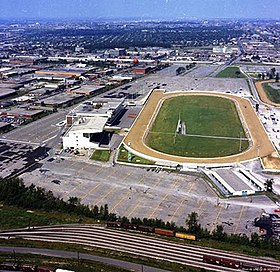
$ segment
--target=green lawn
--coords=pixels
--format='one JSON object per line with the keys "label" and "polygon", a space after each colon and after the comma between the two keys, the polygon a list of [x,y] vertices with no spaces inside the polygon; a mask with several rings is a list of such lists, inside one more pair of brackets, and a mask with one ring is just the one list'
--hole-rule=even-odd
{"label": "green lawn", "polygon": [[[119,152],[118,161],[123,162],[131,163],[136,164],[143,164],[152,165],[156,163],[153,161],[148,160],[138,156],[131,153],[129,154],[128,150],[122,145],[120,148]],[[130,159],[129,161],[129,157],[130,155]]]}
{"label": "green lawn", "polygon": [[110,151],[108,150],[95,150],[91,157],[92,160],[102,161],[105,162],[109,161],[110,155]]}
{"label": "green lawn", "polygon": [[[240,143],[239,137],[245,138],[246,137],[234,103],[228,99],[210,96],[200,96],[191,95],[172,98],[165,101],[162,106],[156,119],[153,124],[151,129],[147,137],[146,142],[153,149],[169,154],[190,157],[210,157],[225,156],[239,153]],[[175,134],[179,116],[186,124],[187,135]],[[248,141],[241,141],[241,147],[243,151],[248,148]],[[220,137],[239,138],[237,139],[220,139],[214,137]],[[193,136],[191,135],[209,136],[214,138]]]}
{"label": "green lawn", "polygon": [[240,71],[239,67],[227,67],[227,68],[223,70],[219,73],[218,73],[216,77],[219,78],[246,78],[246,76]]}
{"label": "green lawn", "polygon": [[280,104],[280,89],[275,89],[268,85],[272,83],[265,83],[263,84],[262,85],[264,90],[269,100],[275,103]]}

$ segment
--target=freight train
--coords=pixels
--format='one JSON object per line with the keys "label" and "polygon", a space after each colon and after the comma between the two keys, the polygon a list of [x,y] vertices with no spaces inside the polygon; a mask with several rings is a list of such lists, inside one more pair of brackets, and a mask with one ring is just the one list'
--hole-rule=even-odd
{"label": "freight train", "polygon": [[43,266],[39,266],[31,264],[24,264],[10,263],[6,262],[8,263],[0,263],[0,270],[11,271],[15,271],[34,272],[76,272],[74,271],[66,270],[58,268],[49,267]]}
{"label": "freight train", "polygon": [[279,270],[275,270],[275,268],[270,268],[265,266],[254,264],[249,263],[228,258],[220,257],[209,255],[204,255],[203,258],[203,262],[206,263],[220,266],[247,271],[258,271],[271,272],[280,271],[280,268]]}
{"label": "freight train", "polygon": [[154,228],[154,227],[140,225],[127,223],[117,222],[106,222],[107,229],[108,228],[115,228],[129,230],[137,231],[147,233],[152,233],[163,236],[172,237],[176,237],[182,239],[193,240],[195,241],[196,240],[196,236],[194,235],[176,232],[175,231],[158,228]]}

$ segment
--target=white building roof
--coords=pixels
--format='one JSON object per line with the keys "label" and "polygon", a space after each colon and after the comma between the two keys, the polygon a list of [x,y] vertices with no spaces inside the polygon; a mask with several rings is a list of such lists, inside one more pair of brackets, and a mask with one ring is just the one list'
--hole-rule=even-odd
{"label": "white building roof", "polygon": [[75,122],[71,128],[69,130],[67,134],[70,133],[74,132],[89,133],[101,133],[103,130],[106,123],[108,119],[109,118],[105,117],[95,116],[97,117],[85,118],[80,118],[79,121]]}

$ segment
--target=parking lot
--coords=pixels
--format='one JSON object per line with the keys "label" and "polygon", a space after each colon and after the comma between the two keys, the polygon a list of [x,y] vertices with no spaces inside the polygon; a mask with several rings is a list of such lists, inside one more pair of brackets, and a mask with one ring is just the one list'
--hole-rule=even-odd
{"label": "parking lot", "polygon": [[47,151],[48,150],[42,147],[38,148],[35,146],[9,142],[5,143],[6,142],[0,142],[0,177],[3,178],[12,176],[35,164],[39,157],[44,157]]}
{"label": "parking lot", "polygon": [[[73,195],[80,198],[83,203],[91,206],[108,204],[110,211],[122,216],[133,217],[161,218],[165,221],[173,221],[180,225],[184,225],[188,214],[194,211],[198,213],[200,223],[209,230],[213,230],[217,224],[223,224],[226,231],[238,233],[240,232],[249,234],[257,229],[251,225],[254,218],[260,215],[263,209],[271,209],[275,206],[270,200],[263,196],[243,198],[242,199],[236,198],[231,200],[225,199],[219,199],[209,184],[205,180],[198,176],[173,173],[117,165],[113,167],[109,164],[99,163],[93,163],[85,159],[71,158],[57,158],[52,161],[46,161],[41,170],[37,169],[31,173],[25,173],[22,176],[26,184],[32,183],[52,191],[58,196],[66,200]],[[259,204],[254,204],[257,197]]]}

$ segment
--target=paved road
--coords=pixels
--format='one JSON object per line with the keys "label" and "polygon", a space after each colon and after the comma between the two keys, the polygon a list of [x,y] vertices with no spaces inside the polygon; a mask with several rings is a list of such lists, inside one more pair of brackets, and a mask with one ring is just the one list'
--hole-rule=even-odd
{"label": "paved road", "polygon": [[[168,270],[164,270],[138,264],[130,262],[118,260],[110,258],[102,257],[94,255],[79,253],[80,260],[86,260],[104,263],[114,266],[135,271],[152,272],[169,272]],[[43,249],[36,248],[18,247],[5,247],[0,247],[0,252],[6,252],[11,253],[13,252],[21,254],[27,254],[40,255],[54,257],[69,259],[74,259],[78,257],[78,252],[71,252],[59,250]]]}

